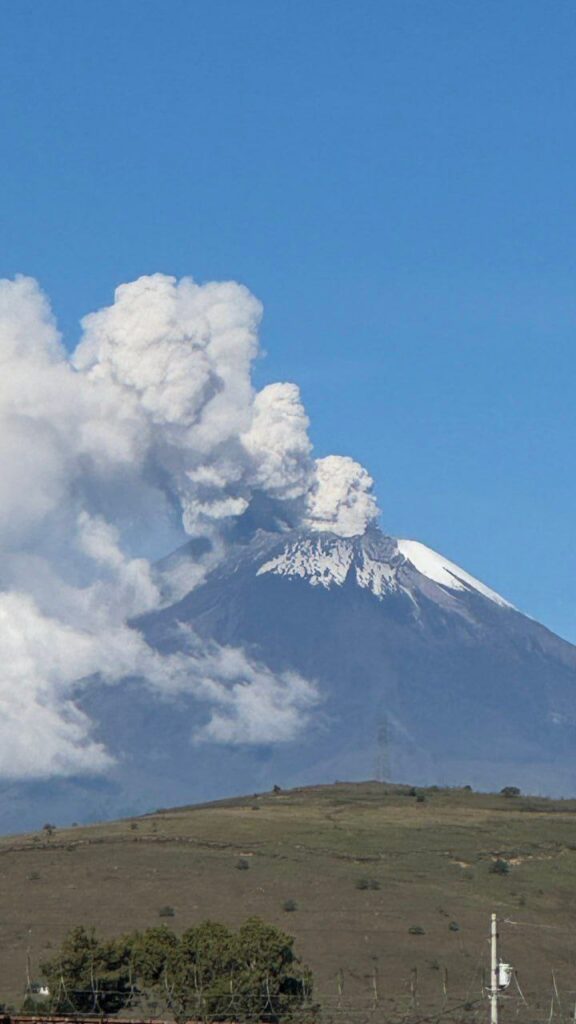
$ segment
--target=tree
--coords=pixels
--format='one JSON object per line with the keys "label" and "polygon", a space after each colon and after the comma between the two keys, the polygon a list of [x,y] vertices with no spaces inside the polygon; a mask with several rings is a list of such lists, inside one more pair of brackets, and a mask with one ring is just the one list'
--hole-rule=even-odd
{"label": "tree", "polygon": [[114,1013],[126,1006],[133,994],[131,945],[126,939],[102,940],[97,938],[93,929],[88,931],[80,925],[69,932],[55,957],[41,964],[41,969],[50,989],[50,1007],[53,1012]]}
{"label": "tree", "polygon": [[130,946],[133,968],[136,976],[145,988],[157,989],[165,984],[167,977],[170,981],[175,973],[179,950],[179,941],[177,937],[165,924],[158,927],[150,928],[141,933],[135,933],[127,940]]}
{"label": "tree", "polygon": [[222,924],[208,921],[186,931],[179,940],[167,929],[152,929],[138,937],[135,944],[135,966],[143,987],[156,993],[167,1005],[178,1021],[194,1018],[204,1020],[222,1020],[231,1019],[277,1022],[289,1019],[304,1006],[310,997],[312,985],[310,972],[300,962],[293,950],[293,938],[253,917],[236,934]]}
{"label": "tree", "polygon": [[294,939],[276,927],[266,924],[257,918],[249,918],[240,929],[236,938],[238,969],[234,981],[236,1013],[243,1019],[257,1019],[274,1022],[289,1019],[303,1009],[310,1000],[312,989],[312,974],[300,961],[293,949]]}
{"label": "tree", "polygon": [[226,995],[229,1005],[230,995],[228,984],[231,963],[227,952],[231,941],[231,933],[222,925],[206,922],[196,928],[190,929],[179,938],[165,926],[150,929],[133,937],[132,944],[134,965],[142,990],[153,994],[166,1005],[177,1021],[185,1020],[191,1017],[200,1018],[212,1012],[215,998]]}
{"label": "tree", "polygon": [[212,1018],[235,1016],[235,981],[238,965],[238,953],[235,934],[223,925],[215,922],[206,921],[184,933],[180,945],[180,976],[182,989],[187,993],[188,1001],[196,1016]]}
{"label": "tree", "polygon": [[276,1024],[293,1020],[309,1010],[312,985],[311,972],[300,962],[293,949],[294,938],[256,918],[251,918],[236,932],[219,923],[207,921],[189,929],[180,937],[164,925],[111,940],[101,940],[91,931],[78,926],[67,935],[58,953],[40,966],[51,991],[50,1008],[52,1012],[113,1014],[126,1007],[133,997],[143,1001],[149,996],[168,1009],[177,1022],[193,1019],[204,1021],[248,1020]]}

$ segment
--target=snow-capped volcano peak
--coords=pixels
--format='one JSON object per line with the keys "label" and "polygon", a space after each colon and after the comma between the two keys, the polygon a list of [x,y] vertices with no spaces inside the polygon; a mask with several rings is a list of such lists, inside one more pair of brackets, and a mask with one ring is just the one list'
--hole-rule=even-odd
{"label": "snow-capped volcano peak", "polygon": [[326,533],[319,535],[301,535],[286,542],[280,551],[276,550],[257,568],[257,575],[271,574],[305,580],[312,586],[325,588],[340,587],[351,581],[381,598],[393,592],[403,591],[410,593],[413,589],[411,576],[414,570],[421,577],[450,591],[472,591],[504,607],[512,607],[505,599],[449,560],[419,542],[392,539],[373,529],[361,537],[345,538]]}
{"label": "snow-capped volcano peak", "polygon": [[454,590],[462,590],[471,589],[477,591],[485,597],[504,607],[514,607],[500,595],[472,576],[464,570],[438,553],[417,541],[399,539],[396,543],[399,552],[423,575],[445,587]]}
{"label": "snow-capped volcano peak", "polygon": [[261,564],[257,571],[257,575],[268,573],[288,577],[298,577],[306,580],[313,586],[321,586],[328,589],[334,586],[342,586],[347,580],[354,579],[359,586],[370,590],[379,598],[385,591],[397,588],[396,565],[400,562],[394,541],[374,532],[362,537],[341,538],[332,534],[304,535],[286,544],[281,551]]}

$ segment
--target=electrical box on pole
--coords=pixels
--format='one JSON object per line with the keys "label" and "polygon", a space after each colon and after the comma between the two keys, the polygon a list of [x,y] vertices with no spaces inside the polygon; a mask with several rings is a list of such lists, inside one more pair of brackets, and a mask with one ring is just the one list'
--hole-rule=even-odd
{"label": "electrical box on pole", "polygon": [[513,967],[509,964],[499,961],[498,966],[498,987],[501,992],[508,988],[512,980],[513,972]]}

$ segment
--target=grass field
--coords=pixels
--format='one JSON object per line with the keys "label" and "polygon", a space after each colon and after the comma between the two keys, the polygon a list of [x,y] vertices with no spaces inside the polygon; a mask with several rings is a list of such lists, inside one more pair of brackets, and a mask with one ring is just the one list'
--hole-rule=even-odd
{"label": "grass field", "polygon": [[[0,999],[17,1006],[22,1002],[28,957],[34,980],[39,976],[38,962],[56,948],[67,929],[81,922],[107,935],[163,923],[179,930],[208,917],[234,925],[256,914],[296,935],[298,952],[314,971],[317,995],[326,1007],[348,1020],[363,1019],[371,1007],[392,1018],[412,1009],[419,1015],[466,1004],[465,1019],[486,1018],[486,1001],[481,999],[482,973],[489,965],[489,915],[493,909],[500,917],[501,956],[515,965],[526,1006],[516,987],[503,1003],[503,1017],[545,1021],[573,1014],[576,997],[576,802],[472,793],[466,790],[423,790],[372,782],[268,793],[201,806],[162,810],[142,818],[0,839]],[[509,863],[507,875],[492,871],[498,857]]]}

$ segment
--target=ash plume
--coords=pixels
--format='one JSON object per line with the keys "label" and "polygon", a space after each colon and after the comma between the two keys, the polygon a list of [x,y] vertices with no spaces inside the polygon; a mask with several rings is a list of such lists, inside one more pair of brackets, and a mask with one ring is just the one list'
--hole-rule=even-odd
{"label": "ash plume", "polygon": [[285,742],[303,730],[319,698],[313,684],[292,673],[275,676],[237,650],[200,647],[195,641],[186,655],[163,656],[151,649],[129,619],[158,607],[181,581],[160,576],[151,563],[191,536],[210,541],[187,580],[189,590],[225,550],[227,528],[251,509],[264,509],[275,528],[299,526],[351,536],[363,533],[378,511],[369,474],[349,457],[314,458],[308,432],[309,422],[295,383],[275,383],[255,392],[250,373],[259,351],[260,302],[244,287],[234,282],[199,284],[156,273],[117,288],[113,304],[83,318],[81,340],[71,356],[65,349],[48,302],[34,279],[0,280],[0,702],[0,775],[5,778],[41,777],[106,771],[115,755],[93,739],[92,723],[74,702],[80,688],[137,676],[158,695],[193,694],[210,709],[209,722],[199,733],[191,722],[191,737],[203,742],[240,743]]}

